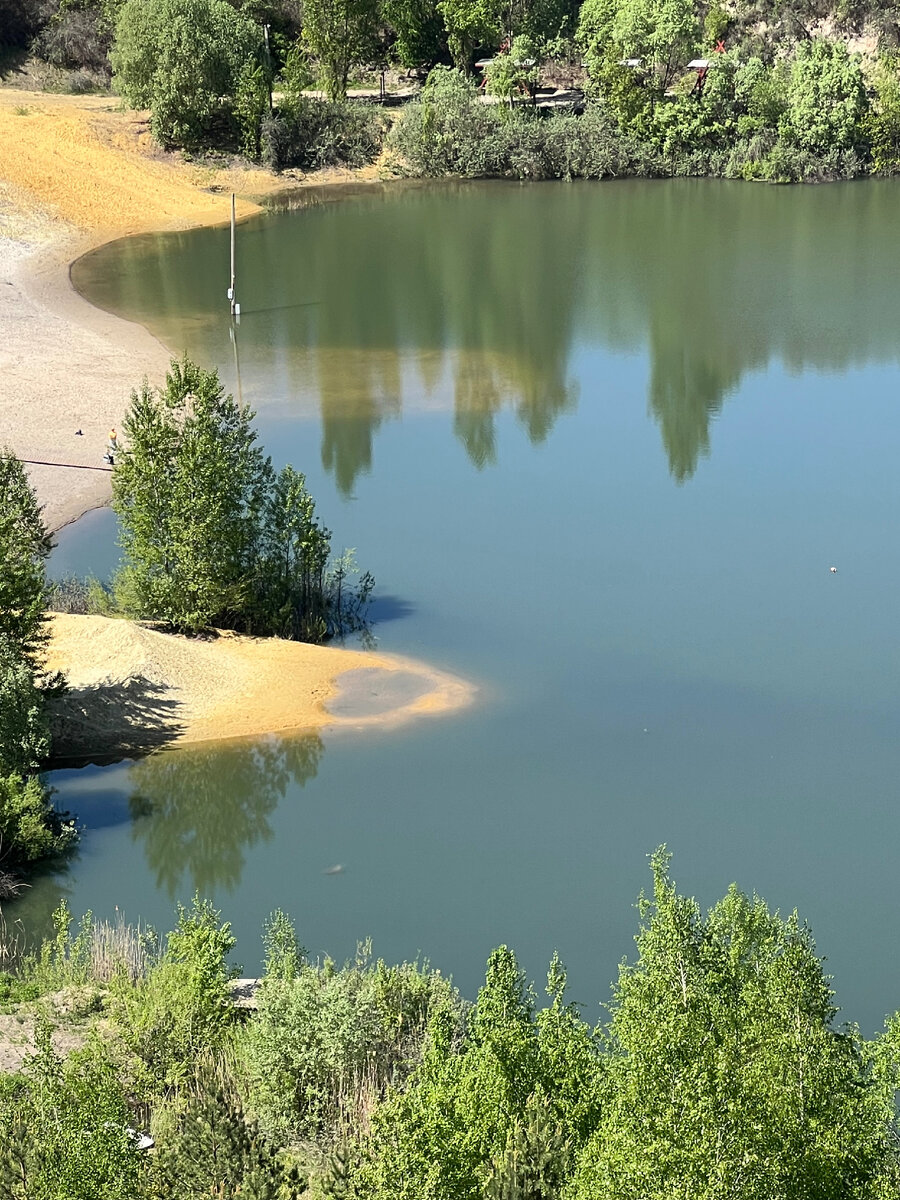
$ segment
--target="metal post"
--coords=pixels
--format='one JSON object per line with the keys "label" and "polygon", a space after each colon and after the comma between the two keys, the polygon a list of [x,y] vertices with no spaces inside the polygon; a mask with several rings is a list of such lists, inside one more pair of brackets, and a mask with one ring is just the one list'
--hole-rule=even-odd
{"label": "metal post", "polygon": [[235,194],[232,192],[231,201],[231,218],[230,241],[230,261],[231,265],[230,274],[230,286],[229,290],[230,310],[232,317],[235,312],[235,227],[236,221]]}

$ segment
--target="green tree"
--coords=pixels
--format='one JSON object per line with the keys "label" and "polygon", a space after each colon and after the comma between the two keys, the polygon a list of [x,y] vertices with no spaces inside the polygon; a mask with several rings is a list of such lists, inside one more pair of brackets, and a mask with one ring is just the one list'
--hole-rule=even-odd
{"label": "green tree", "polygon": [[247,601],[249,564],[255,551],[260,516],[272,468],[256,443],[251,410],[224,393],[216,373],[204,371],[186,359],[172,364],[163,390],[155,392],[146,385],[132,395],[132,405],[124,424],[128,446],[118,457],[113,476],[113,505],[119,516],[125,562],[116,580],[116,593],[130,615],[164,620],[180,631],[195,632],[217,621],[228,624]]}
{"label": "green tree", "polygon": [[381,15],[394,32],[395,40],[390,52],[400,65],[410,68],[426,65],[433,65],[442,54],[446,40],[446,31],[436,0],[382,0]]}
{"label": "green tree", "polygon": [[11,774],[0,778],[0,855],[5,864],[15,867],[24,867],[41,859],[63,853],[77,838],[74,822],[63,818],[53,808],[50,792],[39,776]]}
{"label": "green tree", "polygon": [[367,62],[374,55],[378,14],[378,0],[304,0],[303,39],[318,62],[324,89],[332,101],[345,98],[350,71],[356,65]]}
{"label": "green tree", "polygon": [[[551,1007],[535,1017],[535,999],[510,949],[501,946],[489,958],[485,982],[464,1032],[450,1011],[438,1009],[431,1019],[424,1058],[407,1090],[393,1094],[373,1115],[373,1136],[362,1174],[377,1200],[438,1196],[451,1200],[482,1200],[485,1195],[552,1195],[565,1173],[568,1159],[596,1124],[601,1070],[593,1037],[573,1008],[564,1002],[565,975],[556,959],[550,971]],[[527,1184],[533,1191],[510,1191]]]}
{"label": "green tree", "polygon": [[869,117],[868,132],[872,150],[873,168],[878,174],[893,175],[900,171],[900,63],[896,55],[884,55],[879,60],[873,74],[875,97]]}
{"label": "green tree", "polygon": [[449,49],[455,66],[460,72],[470,72],[475,50],[481,46],[498,46],[503,36],[502,22],[503,0],[438,0],[437,7],[443,19],[447,32]]}
{"label": "green tree", "polygon": [[0,638],[4,639],[9,650],[37,669],[41,664],[42,653],[47,637],[45,618],[46,587],[45,565],[51,546],[34,490],[30,486],[22,463],[7,450],[0,450],[0,616]]}
{"label": "green tree", "polygon": [[241,151],[247,158],[259,160],[261,151],[261,129],[264,118],[270,111],[271,92],[270,85],[262,66],[248,61],[243,67],[238,82],[234,106],[235,118],[240,131]]}
{"label": "green tree", "polygon": [[261,53],[261,29],[224,0],[125,0],[117,19],[115,41],[110,55],[116,87],[130,107],[151,109],[151,131],[164,146],[197,146],[209,133],[222,108],[222,101],[234,97],[242,71],[249,62],[255,65]]}
{"label": "green tree", "polygon": [[693,0],[585,0],[579,17],[578,39],[584,49],[592,78],[602,84],[602,68],[623,59],[641,59],[652,74],[652,81],[659,93],[665,91],[679,69],[683,67],[698,47],[700,29]]}
{"label": "green tree", "polygon": [[21,867],[65,849],[74,839],[74,825],[62,822],[52,807],[50,792],[36,773],[50,751],[45,689],[39,686],[38,673],[42,666],[47,636],[45,609],[47,590],[44,564],[51,548],[34,491],[29,485],[23,465],[8,450],[0,453],[0,675],[0,857],[10,867]]}
{"label": "green tree", "polygon": [[274,479],[266,498],[254,591],[260,611],[256,619],[259,625],[281,636],[302,640],[321,641],[328,629],[328,607],[326,587],[326,572],[330,551],[330,532],[321,525],[315,514],[315,502],[307,490],[304,476],[287,465]]}
{"label": "green tree", "polygon": [[182,1099],[182,1107],[173,1132],[161,1139],[154,1169],[156,1191],[161,1198],[177,1197],[181,1200],[200,1200],[212,1196],[227,1200],[294,1200],[306,1191],[306,1181],[297,1170],[288,1165],[262,1136],[255,1122],[247,1118],[234,1085],[222,1063],[203,1055],[196,1066],[193,1078]]}
{"label": "green tree", "polygon": [[36,685],[34,673],[28,662],[24,661],[9,639],[0,634],[0,776],[35,772],[50,751],[50,741],[44,694]]}
{"label": "green tree", "polygon": [[858,146],[862,139],[862,128],[869,106],[859,57],[849,53],[845,44],[821,38],[799,43],[791,66],[787,94],[787,108],[780,126],[782,137],[790,144],[815,153],[822,153],[834,149],[845,150]]}
{"label": "green tree", "polygon": [[536,88],[540,80],[539,51],[534,42],[526,36],[519,36],[514,39],[508,52],[497,56],[488,69],[486,87],[490,93],[506,99],[511,103],[516,95],[526,94],[533,97]]}
{"label": "green tree", "polygon": [[112,582],[116,605],[127,615],[165,621],[179,632],[196,633],[212,624],[245,631],[319,641],[336,631],[364,627],[364,612],[374,580],[366,572],[354,583],[343,559],[329,570],[330,534],[319,522],[303,476],[288,466],[276,475],[257,443],[252,411],[224,393],[216,372],[205,372],[187,359],[172,363],[164,388],[156,392],[145,383],[132,397],[132,405],[123,425],[128,443],[118,456],[113,475],[113,505],[119,515],[124,561]]}
{"label": "green tree", "polygon": [[704,919],[695,901],[679,895],[668,876],[668,856],[662,848],[653,857],[653,899],[642,898],[637,963],[622,965],[612,1007],[607,1088],[600,1120],[580,1159],[573,1194],[579,1200],[670,1200],[674,1197],[717,1198],[738,1195],[744,1200],[789,1200],[801,1196],[853,1198],[871,1195],[870,1185],[881,1165],[885,1134],[884,1113],[858,1033],[833,1027],[836,1010],[810,935],[794,914],[784,921],[756,897],[750,899],[733,887]]}

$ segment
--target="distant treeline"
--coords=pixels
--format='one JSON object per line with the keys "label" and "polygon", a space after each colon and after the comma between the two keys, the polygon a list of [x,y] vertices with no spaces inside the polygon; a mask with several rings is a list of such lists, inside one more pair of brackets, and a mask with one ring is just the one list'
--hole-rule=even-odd
{"label": "distant treeline", "polygon": [[[862,0],[740,0],[726,5],[715,0],[428,0],[220,0],[0,0],[0,42],[31,49],[60,70],[81,73],[71,87],[110,81],[132,107],[151,109],[153,132],[162,145],[239,153],[277,168],[370,163],[387,145],[394,172],[545,178],[702,175],[781,181],[843,178],[896,172],[900,163],[900,5]],[[379,73],[387,67],[433,73],[421,101],[399,116],[392,133],[379,110],[345,103],[349,83],[378,87]],[[584,93],[571,109],[588,119],[559,114],[543,119],[522,110],[547,83],[563,83]],[[481,105],[475,82],[499,101],[493,108]],[[472,74],[480,57],[492,60],[483,73]],[[322,88],[328,100],[311,99],[310,88]]]}
{"label": "distant treeline", "polygon": [[[0,1191],[11,1200],[192,1200],[210,1196],[284,1200],[302,1195],[377,1200],[887,1200],[898,1195],[900,1172],[895,1095],[900,1067],[900,1024],[895,1016],[873,1040],[836,1023],[836,1007],[810,932],[794,913],[786,919],[733,887],[707,914],[675,889],[663,847],[652,856],[653,892],[640,898],[636,960],[622,964],[603,1023],[591,1025],[568,995],[566,970],[554,954],[542,1005],[507,946],[492,953],[475,1003],[464,1001],[447,977],[423,962],[388,966],[363,945],[352,963],[310,962],[285,914],[273,913],[264,930],[265,970],[249,1010],[233,1004],[228,959],[236,940],[211,905],[196,896],[168,937],[86,916],[75,930],[64,904],[55,915],[56,934],[14,974],[0,975],[0,1005],[36,1022],[37,1052],[16,1073],[0,1074]],[[82,1048],[61,1059],[50,1040],[53,1026]]]}

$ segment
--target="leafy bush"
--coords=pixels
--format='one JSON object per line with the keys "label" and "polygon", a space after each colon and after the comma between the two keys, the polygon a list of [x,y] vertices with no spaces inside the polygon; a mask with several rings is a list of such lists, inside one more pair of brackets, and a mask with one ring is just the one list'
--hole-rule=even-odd
{"label": "leafy bush", "polygon": [[55,67],[73,69],[83,68],[100,76],[110,77],[110,66],[108,56],[112,38],[112,32],[99,8],[77,8],[69,6],[61,8],[35,41],[33,48],[34,53]]}
{"label": "leafy bush", "polygon": [[110,615],[111,599],[107,590],[101,582],[94,577],[80,578],[72,575],[49,581],[47,592],[47,609],[51,612],[82,615],[91,614]]}
{"label": "leafy bush", "polygon": [[6,862],[12,866],[26,866],[40,859],[65,853],[78,838],[74,822],[56,811],[52,804],[50,791],[39,777],[12,774],[0,777],[0,849]]}
{"label": "leafy bush", "polygon": [[115,1200],[139,1194],[146,1164],[136,1150],[129,1126],[131,1117],[113,1062],[98,1042],[62,1061],[52,1050],[49,1025],[40,1021],[36,1032],[37,1052],[27,1063],[20,1076],[14,1078],[0,1094],[0,1194],[12,1200]]}
{"label": "leafy bush", "polygon": [[780,130],[786,143],[816,154],[848,150],[860,146],[863,124],[868,110],[868,100],[859,58],[850,54],[844,44],[819,38],[799,44],[790,70],[786,110],[780,124]]}
{"label": "leafy bush", "polygon": [[654,146],[620,130],[605,103],[589,103],[583,116],[568,114],[543,115],[521,107],[509,112],[480,103],[474,86],[452,69],[435,68],[419,102],[409,105],[392,130],[387,144],[400,155],[411,174],[429,176],[452,174],[473,177],[497,175],[525,179],[573,178],[598,179],[627,175],[651,176],[670,173]]}
{"label": "leafy bush", "polygon": [[900,76],[898,72],[898,60],[896,55],[885,55],[880,60],[873,74],[873,80],[875,93],[874,102],[869,114],[867,132],[871,144],[874,172],[883,175],[893,175],[900,172]]}
{"label": "leafy bush", "polygon": [[425,965],[405,963],[394,968],[370,959],[368,944],[360,948],[356,961],[338,968],[328,960],[321,968],[306,963],[282,914],[277,914],[267,933],[270,940],[280,918],[282,952],[276,964],[270,952],[267,972],[258,995],[259,1014],[245,1029],[239,1045],[249,1102],[270,1137],[337,1140],[357,1134],[388,1087],[401,1084],[420,1057],[430,1015],[438,1009],[461,1015],[460,1000],[448,981]]}
{"label": "leafy bush", "polygon": [[110,56],[116,86],[129,106],[151,109],[151,127],[155,137],[165,146],[197,147],[203,142],[222,115],[222,101],[234,97],[242,70],[261,53],[261,29],[225,0],[125,0],[116,24],[114,44]]}
{"label": "leafy bush", "polygon": [[190,1077],[192,1065],[200,1054],[218,1052],[234,1022],[234,1011],[226,985],[233,973],[226,961],[235,943],[229,923],[220,924],[220,915],[209,902],[195,897],[189,909],[179,905],[177,928],[169,934],[164,950],[145,976],[134,980],[121,973],[112,980],[110,1010],[125,1045],[136,1055],[141,1065],[141,1081],[151,1095],[160,1095]]}
{"label": "leafy bush", "polygon": [[383,120],[379,112],[370,107],[345,101],[331,102],[301,96],[293,104],[281,106],[276,115],[261,121],[261,158],[266,165],[277,171],[292,167],[308,170],[337,166],[360,167],[374,161],[380,151],[384,136]]}

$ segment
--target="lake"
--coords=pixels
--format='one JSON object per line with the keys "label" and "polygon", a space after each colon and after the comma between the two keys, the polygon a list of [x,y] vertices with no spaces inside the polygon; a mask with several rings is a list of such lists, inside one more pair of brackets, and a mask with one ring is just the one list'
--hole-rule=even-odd
{"label": "lake", "polygon": [[[245,970],[257,969],[262,919],[277,906],[289,911],[309,952],[343,959],[367,936],[388,960],[424,954],[473,997],[491,947],[508,942],[539,986],[554,948],[568,964],[573,995],[594,1019],[637,928],[636,895],[650,880],[646,855],[665,841],[679,887],[711,905],[732,882],[810,921],[845,1015],[871,1033],[900,1003],[900,956],[892,922],[900,848],[897,528],[900,352],[900,184],[889,181],[790,189],[708,181],[390,185],[343,196],[314,192],[305,208],[269,213],[238,227],[237,291],[243,312],[233,338],[227,308],[228,229],[134,238],[107,246],[75,265],[73,281],[93,302],[146,324],[178,354],[184,349],[253,405],[268,453],[303,470],[337,550],[349,546],[377,578],[374,630],[380,650],[418,657],[477,683],[478,701],[464,712],[390,731],[283,738],[165,753],[139,762],[55,772],[59,804],[79,814],[86,834],[69,868],[39,880],[15,913],[37,929],[63,893],[73,908],[171,926],[173,906],[200,889],[233,921]],[[53,570],[107,571],[115,558],[112,515],[101,511],[60,533]]]}

